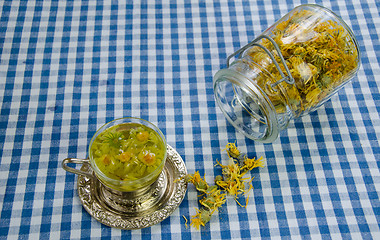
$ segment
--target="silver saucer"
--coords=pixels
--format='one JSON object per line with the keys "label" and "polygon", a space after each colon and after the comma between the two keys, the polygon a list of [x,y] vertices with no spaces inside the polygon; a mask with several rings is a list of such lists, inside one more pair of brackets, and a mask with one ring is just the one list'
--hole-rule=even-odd
{"label": "silver saucer", "polygon": [[[153,184],[147,192],[141,195],[133,197],[124,197],[120,195],[115,195],[100,183],[95,177],[91,178],[80,175],[78,177],[78,194],[83,206],[90,215],[103,224],[112,227],[129,230],[145,228],[161,222],[174,212],[181,203],[185,195],[187,188],[187,183],[181,178],[187,174],[186,167],[181,157],[173,147],[167,145],[167,159],[163,170],[157,181]],[[81,168],[82,171],[93,172],[89,165],[83,164]],[[134,196],[127,193],[127,196]]]}

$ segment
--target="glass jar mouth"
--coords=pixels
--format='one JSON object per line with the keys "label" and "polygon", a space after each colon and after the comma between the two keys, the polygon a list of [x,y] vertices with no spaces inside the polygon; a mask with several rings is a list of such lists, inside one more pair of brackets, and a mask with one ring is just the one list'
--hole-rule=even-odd
{"label": "glass jar mouth", "polygon": [[274,107],[262,89],[243,75],[235,71],[228,69],[222,69],[215,74],[214,81],[214,92],[216,100],[220,108],[227,119],[237,130],[247,137],[251,139],[265,143],[273,142],[278,136],[279,132],[279,128]]}
{"label": "glass jar mouth", "polygon": [[[142,188],[150,183],[153,183],[155,179],[159,176],[165,164],[167,153],[166,147],[167,145],[166,140],[163,134],[160,129],[150,122],[143,119],[131,117],[127,117],[123,118],[119,118],[105,124],[96,131],[90,142],[89,147],[89,158],[91,166],[95,173],[98,179],[104,184],[112,189],[116,190],[125,189],[134,189],[134,186],[141,185],[141,189]],[[135,180],[129,180],[127,181],[123,180],[119,180],[109,177],[101,171],[95,162],[94,158],[92,154],[91,147],[96,138],[105,130],[113,126],[124,123],[138,123],[148,127],[154,130],[159,136],[164,145],[164,156],[160,164],[154,171],[143,177]]]}

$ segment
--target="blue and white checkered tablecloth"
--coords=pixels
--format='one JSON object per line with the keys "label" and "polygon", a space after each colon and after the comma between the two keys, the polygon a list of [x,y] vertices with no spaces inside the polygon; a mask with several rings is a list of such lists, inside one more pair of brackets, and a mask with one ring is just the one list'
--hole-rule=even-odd
{"label": "blue and white checkered tablecloth", "polygon": [[[380,86],[380,2],[375,0],[317,1],[317,3],[331,9],[343,18],[353,30],[359,43],[362,55],[362,64],[356,78],[316,112],[291,122],[289,126],[273,144],[263,144],[247,139],[230,125],[216,104],[213,93],[213,76],[220,68],[225,68],[227,56],[253,39],[293,8],[308,1],[221,0],[209,1],[137,1],[125,3],[121,1],[5,1],[0,3],[0,239],[77,239],[81,238],[130,239],[328,239],[380,239],[380,170]],[[163,131],[169,144],[174,147],[183,158],[189,172],[200,171],[210,183],[221,170],[214,166],[216,160],[227,161],[226,154],[220,150],[229,142],[236,142],[241,151],[251,156],[264,156],[267,166],[251,172],[253,188],[247,208],[239,207],[231,197],[209,223],[200,230],[185,227],[184,215],[189,219],[198,206],[196,189],[190,184],[184,200],[178,209],[163,222],[148,228],[130,231],[107,227],[94,219],[82,207],[77,191],[77,176],[61,169],[61,161],[67,157],[86,158],[88,143],[98,127],[108,121],[125,116],[139,117],[151,121]]]}

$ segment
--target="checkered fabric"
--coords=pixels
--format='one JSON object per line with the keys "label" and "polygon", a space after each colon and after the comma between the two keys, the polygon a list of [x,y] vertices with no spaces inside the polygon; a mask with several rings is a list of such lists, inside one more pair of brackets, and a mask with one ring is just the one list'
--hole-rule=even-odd
{"label": "checkered fabric", "polygon": [[[91,238],[122,239],[329,239],[380,239],[380,205],[379,201],[380,181],[380,96],[379,92],[380,72],[380,2],[375,0],[317,1],[317,3],[331,9],[345,20],[354,32],[360,45],[362,65],[356,77],[317,111],[293,121],[273,144],[264,144],[247,139],[230,125],[216,104],[213,91],[213,75],[220,69],[226,67],[226,60],[229,55],[253,39],[294,7],[310,1],[217,0],[199,1],[89,1],[5,1],[0,3],[0,239],[87,239]],[[198,206],[196,189],[190,184],[184,200],[178,209],[164,221],[151,227],[133,231],[110,228],[96,221],[83,208],[77,193],[77,176],[61,169],[61,161],[67,157],[87,158],[88,143],[98,127],[111,120],[127,116],[140,117],[157,125],[164,132],[168,143],[175,148],[182,157],[190,173],[198,170],[210,182],[222,172],[215,164],[217,159],[226,164],[227,156],[222,150],[228,142],[235,142],[242,152],[251,157],[262,156],[266,159],[266,167],[251,171],[250,176],[255,176],[247,208],[238,206],[231,197],[207,225],[199,230],[185,226],[184,216],[190,219]]]}

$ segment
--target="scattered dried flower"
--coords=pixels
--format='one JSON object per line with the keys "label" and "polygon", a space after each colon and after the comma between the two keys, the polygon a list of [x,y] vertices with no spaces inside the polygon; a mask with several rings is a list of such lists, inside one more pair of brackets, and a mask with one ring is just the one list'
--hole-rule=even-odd
{"label": "scattered dried flower", "polygon": [[186,230],[188,227],[187,222],[188,222],[187,218],[183,215],[182,216],[185,220],[185,224]]}
{"label": "scattered dried flower", "polygon": [[244,156],[244,160],[243,165],[241,168],[241,170],[245,170],[250,171],[255,168],[260,167],[264,167],[265,162],[264,162],[262,157],[256,160],[255,158],[249,158],[246,156]]}
{"label": "scattered dried flower", "polygon": [[210,211],[214,211],[216,210],[224,204],[226,200],[226,194],[221,192],[221,190],[218,190],[216,186],[212,186],[216,188],[214,188],[209,192],[205,195],[203,199],[199,200],[200,204]]}
{"label": "scattered dried flower", "polygon": [[[217,211],[226,201],[226,194],[233,196],[235,200],[241,207],[247,207],[248,203],[250,190],[253,189],[252,182],[253,178],[243,178],[246,173],[254,168],[265,166],[261,156],[259,159],[249,158],[246,156],[242,157],[239,151],[234,143],[228,143],[225,149],[229,157],[228,165],[223,165],[218,160],[216,166],[222,167],[222,172],[223,176],[219,175],[215,177],[214,181],[216,185],[209,186],[209,184],[200,175],[198,170],[193,174],[187,174],[183,179],[187,182],[193,184],[197,190],[202,193],[199,197],[204,197],[198,201],[202,205],[202,209],[196,209],[197,213],[193,216],[192,215],[190,226],[192,226],[199,230],[199,228],[209,222],[213,213]],[[246,195],[246,204],[243,206],[238,200],[238,195]],[[187,226],[187,219],[184,217],[186,221],[185,225]],[[239,161],[243,162],[239,165]]]}
{"label": "scattered dried flower", "polygon": [[192,217],[190,225],[191,226],[195,227],[198,231],[200,228],[200,226],[205,226],[205,224],[209,222],[211,218],[212,212],[203,208],[201,209],[196,209],[197,213],[193,216]]}
{"label": "scattered dried flower", "polygon": [[205,193],[207,193],[207,190],[209,187],[206,181],[200,176],[199,171],[197,171],[193,174],[187,174],[184,178],[186,182],[190,182],[191,183],[195,186],[198,191]]}
{"label": "scattered dried flower", "polygon": [[240,156],[240,152],[237,148],[235,144],[236,143],[229,143],[225,146],[227,147],[223,150],[226,150],[227,153],[230,158],[234,158],[236,159]]}

